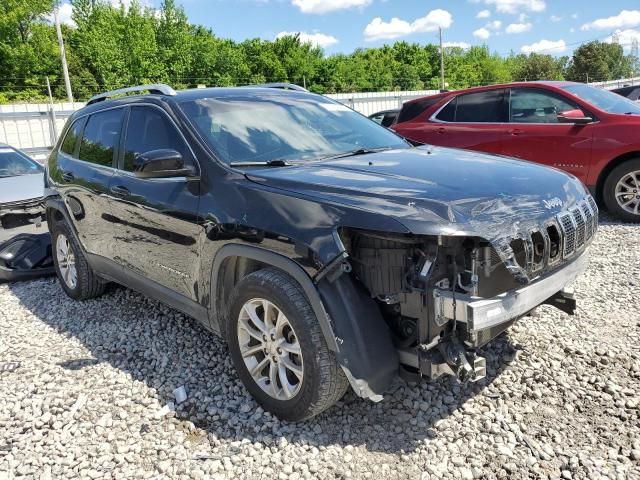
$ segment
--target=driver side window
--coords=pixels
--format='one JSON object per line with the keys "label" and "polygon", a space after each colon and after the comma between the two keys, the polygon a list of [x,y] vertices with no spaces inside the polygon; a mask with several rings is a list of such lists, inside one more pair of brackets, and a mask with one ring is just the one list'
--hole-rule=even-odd
{"label": "driver side window", "polygon": [[175,127],[163,112],[156,108],[143,106],[133,106],[130,112],[125,142],[124,163],[124,171],[134,172],[134,161],[137,155],[153,150],[164,149],[170,149],[178,151],[182,156],[187,167],[193,164],[189,149]]}
{"label": "driver side window", "polygon": [[557,117],[558,113],[579,108],[576,104],[551,93],[541,90],[526,88],[516,88],[511,89],[509,109],[509,119],[510,123],[560,123]]}

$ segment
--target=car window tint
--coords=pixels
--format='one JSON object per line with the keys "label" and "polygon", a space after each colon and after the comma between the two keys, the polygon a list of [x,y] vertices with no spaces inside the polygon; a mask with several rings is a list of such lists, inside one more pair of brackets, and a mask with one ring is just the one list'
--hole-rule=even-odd
{"label": "car window tint", "polygon": [[438,114],[436,117],[437,120],[448,122],[455,122],[455,117],[457,102],[457,98],[455,98],[447,104]]}
{"label": "car window tint", "polygon": [[557,117],[558,113],[569,110],[580,109],[576,104],[551,93],[541,90],[526,88],[520,88],[518,89],[511,89],[509,115],[511,123],[559,123]]}
{"label": "car window tint", "polygon": [[381,125],[385,127],[387,127],[391,126],[394,122],[396,118],[397,114],[396,112],[391,112],[386,114],[382,120]]}
{"label": "car window tint", "polygon": [[414,101],[405,103],[402,108],[398,115],[397,123],[405,122],[413,119],[419,116],[426,110],[441,100],[441,97],[429,97],[421,99]]}
{"label": "car window tint", "polygon": [[123,113],[122,107],[93,114],[89,117],[80,146],[79,159],[92,163],[105,166],[112,166],[115,149],[119,142]]}
{"label": "car window tint", "polygon": [[66,154],[70,155],[74,154],[76,144],[79,137],[81,133],[83,122],[83,118],[75,121],[68,131],[61,145],[61,151]]}
{"label": "car window tint", "polygon": [[462,95],[458,97],[455,116],[455,122],[494,123],[506,122],[506,109],[504,103],[504,90],[500,89]]}
{"label": "car window tint", "polygon": [[149,151],[161,149],[173,149],[182,154],[185,164],[189,165],[191,156],[184,141],[175,127],[163,112],[153,107],[133,107],[130,114],[125,142],[124,171],[134,171],[134,161],[136,156]]}

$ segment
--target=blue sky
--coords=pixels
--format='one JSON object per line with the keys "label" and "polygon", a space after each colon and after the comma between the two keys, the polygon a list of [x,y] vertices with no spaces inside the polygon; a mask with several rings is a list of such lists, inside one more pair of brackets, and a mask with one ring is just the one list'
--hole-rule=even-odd
{"label": "blue sky", "polygon": [[[177,0],[184,8],[191,22],[209,26],[217,36],[239,40],[258,37],[270,40],[285,32],[302,32],[302,37],[322,46],[327,54],[352,51],[356,48],[378,46],[400,40],[422,43],[436,43],[438,26],[442,26],[445,43],[464,46],[487,44],[491,50],[506,55],[511,51],[528,53],[533,51],[557,55],[570,54],[580,43],[596,39],[610,42],[614,32],[628,51],[634,38],[640,40],[640,2],[636,0],[437,0]],[[147,5],[158,6],[161,0],[145,0]],[[121,0],[109,0],[117,4]],[[65,17],[63,4],[61,15]]]}

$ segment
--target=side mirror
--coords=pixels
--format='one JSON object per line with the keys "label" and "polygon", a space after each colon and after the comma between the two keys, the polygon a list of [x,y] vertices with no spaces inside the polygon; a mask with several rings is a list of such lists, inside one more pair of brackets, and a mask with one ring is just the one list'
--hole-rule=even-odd
{"label": "side mirror", "polygon": [[143,178],[162,178],[188,176],[193,175],[191,169],[185,168],[183,156],[178,151],[170,149],[158,149],[138,154],[134,159],[134,173],[136,177]]}
{"label": "side mirror", "polygon": [[585,115],[585,113],[580,109],[575,109],[571,110],[563,111],[557,114],[557,118],[560,123],[571,123],[583,125],[593,122],[593,118]]}

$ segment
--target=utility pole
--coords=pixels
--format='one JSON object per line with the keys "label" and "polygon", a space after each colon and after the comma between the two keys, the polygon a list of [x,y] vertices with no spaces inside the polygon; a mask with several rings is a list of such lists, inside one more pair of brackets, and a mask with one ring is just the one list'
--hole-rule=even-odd
{"label": "utility pole", "polygon": [[443,46],[442,29],[443,28],[439,27],[439,34],[440,50],[440,54],[441,86],[441,90],[445,90],[445,82],[444,61],[444,51]]}
{"label": "utility pole", "polygon": [[74,101],[72,92],[71,87],[67,63],[65,50],[63,38],[58,13],[58,2],[56,1],[54,8],[54,18],[59,46],[64,79],[67,96],[69,103]]}

